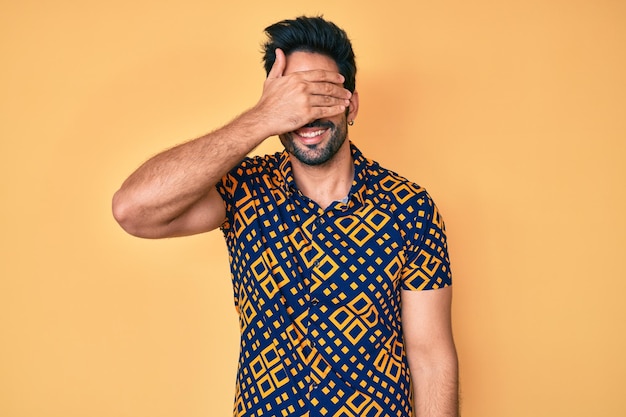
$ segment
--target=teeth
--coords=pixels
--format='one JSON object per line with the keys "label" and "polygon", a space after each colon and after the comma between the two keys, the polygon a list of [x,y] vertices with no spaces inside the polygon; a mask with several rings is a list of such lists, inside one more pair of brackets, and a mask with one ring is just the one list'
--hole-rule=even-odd
{"label": "teeth", "polygon": [[299,132],[299,135],[306,138],[311,138],[322,135],[324,132],[324,130],[317,130],[319,131],[309,132]]}

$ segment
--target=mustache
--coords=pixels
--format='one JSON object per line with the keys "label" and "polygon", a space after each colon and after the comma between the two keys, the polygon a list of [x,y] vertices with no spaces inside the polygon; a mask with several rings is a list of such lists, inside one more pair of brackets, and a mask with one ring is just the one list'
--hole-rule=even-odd
{"label": "mustache", "polygon": [[335,127],[334,123],[333,123],[329,121],[324,121],[317,119],[301,127],[306,128],[325,128],[332,129]]}

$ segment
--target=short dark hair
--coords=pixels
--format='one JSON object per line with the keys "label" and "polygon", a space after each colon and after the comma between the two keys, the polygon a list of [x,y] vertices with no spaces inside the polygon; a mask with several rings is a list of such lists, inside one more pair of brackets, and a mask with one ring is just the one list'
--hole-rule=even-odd
{"label": "short dark hair", "polygon": [[294,19],[283,20],[267,27],[265,31],[269,39],[263,45],[263,58],[266,74],[268,75],[276,59],[275,50],[279,47],[287,56],[293,52],[300,51],[323,54],[333,59],[337,65],[340,73],[345,77],[344,87],[352,92],[355,90],[356,68],[355,56],[349,39],[345,31],[333,23],[320,16],[313,17],[301,16]]}

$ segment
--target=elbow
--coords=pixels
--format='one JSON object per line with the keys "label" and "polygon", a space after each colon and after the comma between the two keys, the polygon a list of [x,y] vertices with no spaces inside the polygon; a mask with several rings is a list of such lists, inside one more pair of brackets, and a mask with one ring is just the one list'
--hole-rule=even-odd
{"label": "elbow", "polygon": [[112,201],[112,213],[114,218],[124,231],[136,237],[148,237],[142,231],[141,225],[139,221],[140,217],[139,210],[128,200],[130,199],[124,197],[122,191],[120,190],[114,194]]}
{"label": "elbow", "polygon": [[428,348],[422,347],[407,347],[407,357],[412,368],[426,370],[445,369],[449,371],[456,370],[458,367],[458,358],[454,343],[447,343]]}
{"label": "elbow", "polygon": [[455,344],[451,332],[444,332],[441,334],[424,335],[420,338],[410,337],[405,340],[405,346],[407,357],[412,366],[423,369],[431,369],[442,368],[453,369],[458,367],[458,359]]}

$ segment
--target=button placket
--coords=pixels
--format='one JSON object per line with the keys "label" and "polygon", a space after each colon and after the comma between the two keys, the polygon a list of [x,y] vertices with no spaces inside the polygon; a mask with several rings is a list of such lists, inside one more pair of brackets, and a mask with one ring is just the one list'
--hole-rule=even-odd
{"label": "button placket", "polygon": [[[311,263],[309,274],[315,274],[322,275],[318,268],[323,265],[324,259],[323,243],[326,238],[325,228],[329,219],[333,217],[337,207],[326,210],[319,209],[315,214],[315,218],[310,224],[311,236],[310,234],[311,244],[317,243],[321,251]],[[317,340],[319,330],[317,326],[319,321],[315,318],[319,315],[319,308],[323,306],[319,298],[319,288],[313,291],[309,285],[308,290],[308,316],[306,320],[307,332],[307,340],[311,349],[316,352],[314,356],[320,355],[319,349],[320,345]],[[312,369],[313,363],[309,369],[309,394],[314,395],[313,391],[320,389],[320,383],[323,387],[323,382],[319,381],[320,376],[318,371]],[[313,211],[309,214],[314,215]],[[310,331],[315,328],[315,331]]]}
{"label": "button placket", "polygon": [[[317,312],[316,306],[319,304],[319,299],[313,295],[310,285],[308,289],[309,304],[307,321],[307,336],[309,344],[312,350],[317,351],[317,344],[315,338],[311,333],[311,327],[313,323],[311,316]],[[324,223],[325,223],[324,217],[324,213],[319,213],[312,223],[312,227],[311,228],[313,232],[311,237],[312,241],[317,241],[317,233],[320,233]],[[309,370],[310,381],[309,392],[310,395],[315,395],[312,393],[318,389],[319,385],[315,380],[317,377],[312,367]],[[318,268],[321,262],[320,258],[324,255],[318,254],[318,257],[311,263],[311,273],[315,272],[314,270]]]}

